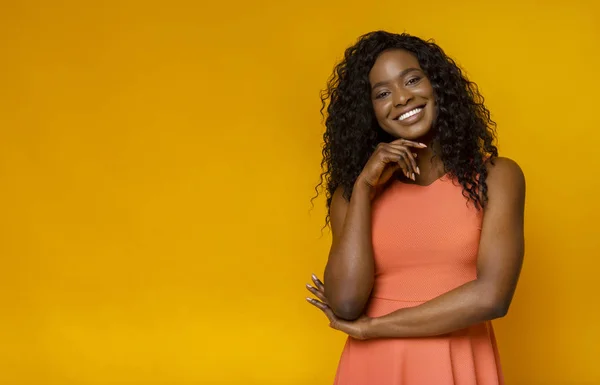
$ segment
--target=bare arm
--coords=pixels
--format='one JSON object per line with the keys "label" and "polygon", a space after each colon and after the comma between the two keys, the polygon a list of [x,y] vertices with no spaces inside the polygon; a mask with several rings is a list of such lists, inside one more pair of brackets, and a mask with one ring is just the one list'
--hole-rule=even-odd
{"label": "bare arm", "polygon": [[488,320],[504,316],[507,312],[515,290],[524,255],[524,217],[525,181],[522,171],[516,163],[507,158],[497,158],[494,166],[489,165],[487,182],[489,201],[485,209],[477,265],[477,279],[416,307],[402,309],[381,317],[371,319],[366,332],[370,338],[392,338],[433,336],[452,332]]}
{"label": "bare arm", "polygon": [[332,310],[338,317],[347,320],[357,319],[363,312],[373,286],[374,278],[374,266],[371,233],[371,206],[370,189],[365,185],[357,183],[354,188],[352,196],[349,203],[343,196],[343,192],[339,187],[334,193],[331,205],[331,214],[332,244],[324,275],[325,287],[325,292]]}
{"label": "bare arm", "polygon": [[390,143],[380,143],[369,159],[355,182],[349,203],[343,196],[343,190],[339,188],[333,194],[330,210],[333,239],[324,275],[325,285],[325,293],[330,308],[337,317],[347,320],[354,320],[362,315],[374,284],[374,267],[371,224],[371,201],[378,191],[383,191],[387,183],[397,170],[402,170],[406,177],[419,172],[412,150],[427,147],[423,144],[402,139],[398,139]]}

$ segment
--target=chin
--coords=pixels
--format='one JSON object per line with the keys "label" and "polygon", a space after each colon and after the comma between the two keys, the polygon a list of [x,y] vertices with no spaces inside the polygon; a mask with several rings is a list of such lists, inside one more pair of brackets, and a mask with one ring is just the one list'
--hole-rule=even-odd
{"label": "chin", "polygon": [[393,124],[386,124],[385,131],[395,137],[410,140],[417,140],[421,138],[426,136],[430,133],[432,125],[432,121],[421,121],[409,126],[403,127],[399,127],[395,126],[394,122],[389,122]]}

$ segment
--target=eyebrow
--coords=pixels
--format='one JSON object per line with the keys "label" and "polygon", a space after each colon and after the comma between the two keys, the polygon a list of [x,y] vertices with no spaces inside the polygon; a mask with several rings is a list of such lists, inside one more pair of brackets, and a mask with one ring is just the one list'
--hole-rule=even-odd
{"label": "eyebrow", "polygon": [[[404,76],[408,73],[414,71],[421,71],[420,69],[410,67],[412,68],[408,68],[400,72],[400,74],[396,77],[399,78],[400,78]],[[389,81],[384,81],[374,84],[371,88],[371,90],[373,90],[378,87],[385,85],[389,83]]]}

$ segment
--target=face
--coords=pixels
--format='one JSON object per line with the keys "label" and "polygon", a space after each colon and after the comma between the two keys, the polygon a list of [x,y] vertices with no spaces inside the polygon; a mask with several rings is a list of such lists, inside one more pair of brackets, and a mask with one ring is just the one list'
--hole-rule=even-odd
{"label": "face", "polygon": [[395,137],[413,140],[423,137],[430,131],[435,117],[435,101],[433,88],[422,70],[415,56],[407,51],[397,49],[382,52],[377,59],[369,74],[369,79],[371,86],[371,100],[377,120],[382,129]]}

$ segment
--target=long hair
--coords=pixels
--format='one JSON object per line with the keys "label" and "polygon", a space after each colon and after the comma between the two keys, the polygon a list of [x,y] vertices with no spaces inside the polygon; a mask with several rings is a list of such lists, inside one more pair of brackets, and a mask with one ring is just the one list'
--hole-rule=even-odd
{"label": "long hair", "polygon": [[375,117],[370,95],[369,73],[377,58],[383,51],[391,49],[403,49],[415,55],[421,67],[434,89],[436,105],[436,117],[433,128],[434,136],[433,141],[439,145],[439,156],[447,173],[458,181],[463,189],[463,195],[475,204],[476,209],[484,207],[487,201],[487,192],[485,159],[497,157],[499,152],[494,144],[496,124],[492,119],[476,84],[470,81],[454,61],[436,44],[405,33],[394,34],[383,31],[375,31],[361,36],[355,44],[346,50],[343,60],[336,65],[325,89],[321,92],[322,110],[326,127],[322,152],[323,158],[321,164],[322,170],[320,182],[315,188],[318,196],[320,187],[326,185],[327,225],[329,221],[332,196],[337,188],[343,188],[345,199],[350,199],[355,181],[379,143],[394,140],[379,125]]}

